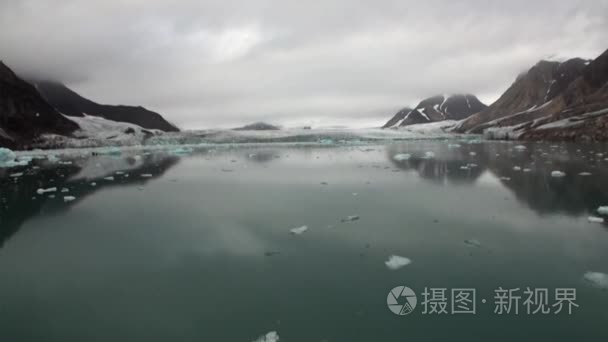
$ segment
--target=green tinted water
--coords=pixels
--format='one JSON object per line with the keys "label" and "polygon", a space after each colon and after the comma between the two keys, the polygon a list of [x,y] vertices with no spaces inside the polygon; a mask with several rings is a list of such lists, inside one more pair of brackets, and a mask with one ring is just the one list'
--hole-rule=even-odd
{"label": "green tinted water", "polygon": [[[0,170],[0,237],[0,341],[251,341],[270,331],[277,331],[281,341],[439,341],[569,341],[575,338],[606,339],[608,293],[582,279],[587,271],[608,272],[608,231],[605,225],[587,222],[598,206],[608,204],[608,161],[595,154],[608,152],[608,146],[590,146],[535,144],[520,152],[510,143],[463,144],[450,148],[447,142],[437,141],[354,147],[262,147],[203,149],[185,157],[158,152],[138,158],[128,155],[75,158],[72,165],[45,164],[39,169],[26,168],[23,177],[8,177],[14,170]],[[555,288],[576,288],[578,307],[570,314],[528,315],[520,302],[519,315],[495,315],[495,289],[500,288],[548,288],[552,304]],[[423,314],[423,288],[475,288],[476,314]],[[390,289],[407,285],[417,294],[418,304],[410,315],[393,315],[386,303]],[[385,264],[390,255],[408,257],[413,263],[392,271]],[[68,187],[69,193],[37,195],[37,188]],[[290,229],[306,225],[309,229],[300,235],[290,234]],[[397,163],[392,157],[402,152],[413,156]],[[550,177],[554,169],[567,173],[563,178]],[[361,217],[353,222],[340,222],[352,214]],[[75,195],[76,201],[65,203],[64,195]],[[434,158],[423,159],[425,152],[434,152]],[[513,170],[516,165],[530,172]],[[113,174],[114,180],[102,179]]]}

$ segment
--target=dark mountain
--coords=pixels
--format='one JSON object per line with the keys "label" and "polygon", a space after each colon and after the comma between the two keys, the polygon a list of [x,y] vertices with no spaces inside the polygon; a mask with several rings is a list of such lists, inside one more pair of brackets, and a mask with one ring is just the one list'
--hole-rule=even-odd
{"label": "dark mountain", "polygon": [[239,128],[235,128],[234,130],[277,130],[281,129],[277,126],[262,122],[255,122],[257,123],[250,124]]}
{"label": "dark mountain", "polygon": [[68,135],[79,128],[77,124],[64,117],[44,99],[32,85],[19,78],[14,72],[0,61],[0,146],[6,146],[14,148],[22,148],[41,134],[46,133]]}
{"label": "dark mountain", "polygon": [[108,105],[101,105],[85,98],[60,83],[47,81],[34,82],[35,86],[45,99],[60,112],[69,116],[83,116],[83,114],[102,117],[106,119],[115,121],[135,124],[147,129],[156,129],[169,132],[179,131],[179,129],[164,119],[160,114],[148,110],[140,106]]}
{"label": "dark mountain", "polygon": [[482,103],[473,95],[468,94],[464,95],[440,95],[425,99],[413,109],[406,108],[400,111],[382,127],[385,128],[410,125],[415,124],[441,121],[446,120],[462,120],[486,108],[486,106]]}
{"label": "dark mountain", "polygon": [[516,81],[498,101],[485,110],[465,121],[457,130],[461,132],[484,133],[488,138],[505,139],[594,141],[608,141],[608,50],[593,61],[588,61],[581,59],[573,59],[563,63],[541,61],[527,73],[519,77]]}
{"label": "dark mountain", "polygon": [[542,61],[538,63],[527,72],[519,76],[516,80],[497,101],[484,110],[470,117],[457,128],[458,132],[481,133],[485,129],[493,125],[495,120],[515,115],[515,121],[521,122],[537,118],[543,114],[538,108],[551,109],[547,106],[555,105],[552,100],[567,88],[569,84],[581,75],[589,61],[577,58],[562,63],[558,62]]}

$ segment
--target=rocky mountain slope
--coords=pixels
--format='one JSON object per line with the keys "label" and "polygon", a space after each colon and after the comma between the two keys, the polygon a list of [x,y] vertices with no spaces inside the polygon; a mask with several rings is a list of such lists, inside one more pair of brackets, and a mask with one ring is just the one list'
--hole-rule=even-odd
{"label": "rocky mountain slope", "polygon": [[85,115],[97,116],[109,120],[134,124],[147,129],[155,129],[170,132],[180,131],[177,127],[167,121],[159,114],[139,106],[109,105],[103,105],[96,103],[81,96],[64,85],[56,82],[43,81],[41,82],[33,82],[38,90],[47,101],[59,111],[67,116],[81,117]]}
{"label": "rocky mountain slope", "polygon": [[542,61],[518,78],[499,100],[483,111],[469,118],[456,128],[456,132],[483,133],[487,138],[504,139],[544,140],[595,141],[608,141],[608,50],[594,60],[572,59],[562,63]]}
{"label": "rocky mountain slope", "polygon": [[41,134],[50,133],[69,135],[78,128],[77,124],[69,120],[62,115],[46,101],[32,85],[19,78],[14,72],[0,61],[0,145],[15,148],[22,148],[26,146]]}
{"label": "rocky mountain slope", "polygon": [[409,126],[408,125],[441,121],[446,120],[461,120],[466,118],[485,109],[487,107],[473,95],[468,94],[464,95],[441,95],[428,98],[419,103],[414,109],[404,108],[392,117],[382,128]]}
{"label": "rocky mountain slope", "polygon": [[527,72],[519,76],[516,80],[498,100],[487,108],[464,121],[458,128],[459,132],[480,133],[485,129],[494,125],[498,119],[510,117],[511,122],[519,120],[521,122],[542,116],[543,111],[538,109],[551,110],[552,100],[561,94],[568,85],[581,75],[589,61],[577,58],[562,63],[558,62],[542,61],[538,63]]}

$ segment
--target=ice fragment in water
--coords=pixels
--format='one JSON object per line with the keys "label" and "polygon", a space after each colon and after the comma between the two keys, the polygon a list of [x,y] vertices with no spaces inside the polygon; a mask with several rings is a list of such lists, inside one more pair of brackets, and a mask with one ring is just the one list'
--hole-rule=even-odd
{"label": "ice fragment in water", "polygon": [[75,200],[76,198],[73,196],[64,196],[64,202],[70,202]]}
{"label": "ice fragment in water", "polygon": [[279,341],[279,337],[277,332],[275,331],[271,331],[265,335],[261,336],[254,341],[252,342],[277,342]]}
{"label": "ice fragment in water", "polygon": [[386,260],[385,265],[391,270],[397,270],[411,263],[411,260],[408,258],[396,255],[391,255],[387,261]]}
{"label": "ice fragment in water", "polygon": [[580,171],[579,176],[590,176],[593,174],[589,172],[581,172]]}
{"label": "ice fragment in water", "polygon": [[66,193],[70,191],[69,190],[68,188],[62,188],[61,191],[62,193]]}
{"label": "ice fragment in water", "polygon": [[356,221],[360,219],[360,217],[356,215],[351,215],[353,216],[347,216],[347,217],[342,219],[341,222],[349,222]]}
{"label": "ice fragment in water", "polygon": [[308,230],[308,227],[306,226],[303,226],[299,227],[290,229],[290,233],[295,235],[299,235],[303,233]]}
{"label": "ice fragment in water", "polygon": [[189,154],[193,152],[193,149],[189,147],[180,147],[171,151],[171,153],[176,154]]}
{"label": "ice fragment in water", "polygon": [[8,162],[14,161],[16,157],[15,153],[11,150],[6,148],[0,148],[0,164],[2,164]]}
{"label": "ice fragment in water", "polygon": [[608,274],[603,273],[599,272],[586,272],[584,275],[584,279],[590,283],[594,286],[604,289],[608,289]]}
{"label": "ice fragment in water", "polygon": [[435,153],[431,151],[427,152],[426,152],[423,158],[428,159],[436,158],[435,157]]}
{"label": "ice fragment in water", "polygon": [[464,241],[464,243],[472,247],[481,247],[481,242],[479,240],[475,239],[468,239]]}
{"label": "ice fragment in water", "polygon": [[522,151],[528,149],[524,146],[522,145],[518,145],[514,147],[515,150]]}
{"label": "ice fragment in water", "polygon": [[598,206],[597,212],[598,214],[608,216],[608,206],[600,206],[599,208]]}
{"label": "ice fragment in water", "polygon": [[476,156],[477,155],[476,152],[470,152],[469,155],[472,156]]}
{"label": "ice fragment in water", "polygon": [[588,220],[589,222],[594,223],[604,223],[604,219],[600,217],[590,216],[589,215]]}
{"label": "ice fragment in water", "polygon": [[410,154],[398,154],[394,156],[393,159],[397,161],[403,161],[408,160],[412,157],[411,156]]}
{"label": "ice fragment in water", "polygon": [[552,177],[559,178],[564,177],[567,175],[564,172],[560,171],[552,171],[551,174]]}
{"label": "ice fragment in water", "polygon": [[459,144],[450,144],[449,143],[448,148],[459,148],[462,146]]}
{"label": "ice fragment in water", "polygon": [[56,192],[57,190],[57,188],[55,187],[51,187],[53,188],[43,189],[41,188],[37,190],[37,194],[41,195],[48,192]]}
{"label": "ice fragment in water", "polygon": [[522,169],[522,168],[518,166],[514,166],[513,169],[515,171],[521,171]]}
{"label": "ice fragment in water", "polygon": [[524,167],[523,172],[527,173],[533,171],[529,168],[525,168]]}
{"label": "ice fragment in water", "polygon": [[14,173],[10,174],[10,177],[15,178],[20,177],[24,174],[21,172],[19,173]]}
{"label": "ice fragment in water", "polygon": [[154,175],[150,174],[141,174],[140,176],[144,178],[150,178]]}
{"label": "ice fragment in water", "polygon": [[110,176],[109,177],[105,177],[104,180],[110,181],[114,181],[114,177]]}

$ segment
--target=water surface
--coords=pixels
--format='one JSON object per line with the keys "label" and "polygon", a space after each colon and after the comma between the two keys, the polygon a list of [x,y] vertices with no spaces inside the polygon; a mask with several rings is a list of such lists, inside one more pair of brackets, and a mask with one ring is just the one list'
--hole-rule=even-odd
{"label": "water surface", "polygon": [[[282,341],[514,341],[570,341],[574,338],[606,339],[608,292],[583,280],[586,271],[608,272],[608,226],[587,221],[599,205],[608,205],[608,153],[607,145],[528,144],[524,150],[511,143],[436,141],[411,141],[357,146],[298,146],[278,145],[204,147],[189,151],[128,151],[112,155],[72,155],[60,157],[66,164],[41,159],[22,169],[0,169],[0,341],[251,341],[270,331],[277,331]],[[498,288],[575,288],[579,307],[569,314],[527,315],[520,306],[520,315],[495,315],[494,290]],[[425,288],[476,288],[478,302],[476,315],[423,315],[420,296]],[[387,309],[388,291],[402,284],[418,293],[418,307],[408,316],[397,316]],[[412,259],[412,264],[393,271],[384,264],[391,254]],[[290,229],[306,225],[309,229],[300,235],[290,234]],[[58,187],[58,192],[39,195],[36,189]],[[395,161],[395,154],[411,154],[410,160]],[[564,171],[566,177],[551,177],[554,170]],[[65,202],[63,196],[75,196],[73,202]],[[356,214],[358,221],[343,220]]]}

